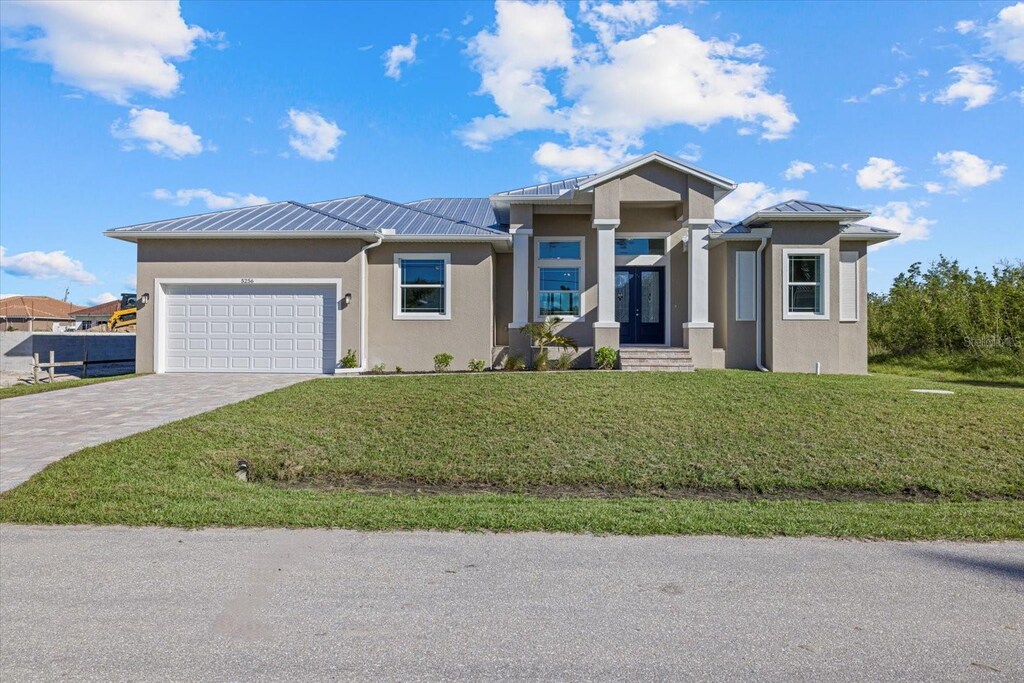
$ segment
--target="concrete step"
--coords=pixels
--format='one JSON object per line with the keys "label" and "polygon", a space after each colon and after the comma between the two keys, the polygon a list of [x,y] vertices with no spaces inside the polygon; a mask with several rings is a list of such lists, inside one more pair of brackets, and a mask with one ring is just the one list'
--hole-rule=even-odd
{"label": "concrete step", "polygon": [[695,369],[691,358],[688,349],[676,347],[629,347],[620,349],[620,366],[623,371],[661,371],[690,372]]}

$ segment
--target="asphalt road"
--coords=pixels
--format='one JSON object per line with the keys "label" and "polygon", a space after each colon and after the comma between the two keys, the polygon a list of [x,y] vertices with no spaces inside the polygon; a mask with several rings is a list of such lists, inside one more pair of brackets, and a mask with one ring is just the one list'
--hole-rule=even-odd
{"label": "asphalt road", "polygon": [[0,680],[74,680],[612,680],[1024,680],[1024,544],[883,543],[812,539],[640,538],[536,534],[376,533],[308,530],[180,530],[2,526],[0,530]]}

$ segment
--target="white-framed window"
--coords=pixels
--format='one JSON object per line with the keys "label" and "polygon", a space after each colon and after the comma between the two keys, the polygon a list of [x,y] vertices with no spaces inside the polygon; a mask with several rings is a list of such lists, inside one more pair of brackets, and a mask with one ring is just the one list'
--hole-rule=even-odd
{"label": "white-framed window", "polygon": [[574,320],[583,316],[583,303],[585,239],[581,237],[535,237],[535,287],[536,293],[535,316],[538,320],[556,316],[568,320]]}
{"label": "white-framed window", "polygon": [[451,320],[451,261],[449,253],[407,253],[394,255],[394,320]]}
{"label": "white-framed window", "polygon": [[859,253],[855,251],[840,251],[839,277],[840,297],[840,322],[855,322],[859,320],[859,278],[858,267]]}
{"label": "white-framed window", "polygon": [[783,319],[829,320],[829,249],[783,249]]}
{"label": "white-framed window", "polygon": [[756,251],[743,250],[735,252],[735,321],[755,321],[756,292]]}

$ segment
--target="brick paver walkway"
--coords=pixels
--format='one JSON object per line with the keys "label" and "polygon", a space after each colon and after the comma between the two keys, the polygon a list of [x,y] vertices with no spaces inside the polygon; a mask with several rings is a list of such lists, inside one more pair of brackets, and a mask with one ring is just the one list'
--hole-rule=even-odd
{"label": "brick paver walkway", "polygon": [[49,464],[83,448],[113,440],[233,403],[313,377],[306,375],[161,374],[0,400],[0,491],[5,491],[22,483]]}

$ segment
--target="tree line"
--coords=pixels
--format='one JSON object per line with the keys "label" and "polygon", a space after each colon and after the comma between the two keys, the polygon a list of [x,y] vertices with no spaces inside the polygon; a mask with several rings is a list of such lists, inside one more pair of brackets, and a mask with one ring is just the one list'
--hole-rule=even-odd
{"label": "tree line", "polygon": [[935,352],[966,352],[974,354],[1024,354],[1024,261],[1002,262],[986,273],[976,268],[972,271],[962,268],[958,262],[941,256],[924,271],[920,262],[915,263],[897,277],[886,294],[869,294],[868,305],[869,352],[873,355],[905,356]]}

